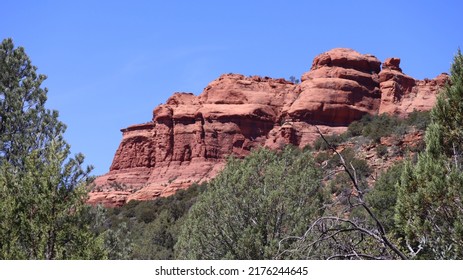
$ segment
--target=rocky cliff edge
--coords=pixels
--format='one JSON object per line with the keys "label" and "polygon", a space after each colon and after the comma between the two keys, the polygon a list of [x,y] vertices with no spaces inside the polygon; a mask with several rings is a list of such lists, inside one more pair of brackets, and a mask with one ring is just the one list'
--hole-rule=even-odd
{"label": "rocky cliff edge", "polygon": [[358,120],[365,114],[394,114],[404,117],[415,110],[422,111],[431,109],[435,102],[438,91],[446,83],[448,76],[444,73],[433,79],[417,80],[401,72],[400,58],[390,58],[381,63],[374,55],[364,55],[350,49],[338,48],[319,55],[313,61],[310,71],[302,75],[300,84],[295,84],[284,79],[255,76],[248,77],[237,74],[226,74],[211,82],[198,97],[190,93],[175,93],[163,104],[155,108],[150,122],[122,129],[122,140],[117,150],[108,173],[96,179],[88,203],[93,204],[101,203],[107,206],[120,206],[130,200],[148,200],[173,194],[176,190],[186,188],[194,182],[201,182],[213,178],[223,167],[228,156],[244,157],[254,148],[263,146],[276,150],[288,144],[303,147],[313,142],[318,136],[317,128],[324,134],[343,133],[352,121]]}

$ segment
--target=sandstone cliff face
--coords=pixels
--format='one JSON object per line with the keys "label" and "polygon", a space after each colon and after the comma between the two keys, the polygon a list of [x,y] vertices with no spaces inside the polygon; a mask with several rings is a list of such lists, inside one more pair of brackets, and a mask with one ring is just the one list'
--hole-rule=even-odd
{"label": "sandstone cliff face", "polygon": [[427,79],[423,80],[416,80],[409,76],[404,74],[399,66],[400,62],[400,58],[388,58],[383,64],[383,69],[379,75],[381,95],[381,104],[379,110],[379,115],[384,113],[405,116],[415,110],[420,111],[426,111],[431,109],[435,103],[437,94],[440,88],[444,86],[448,79],[448,75],[443,73],[432,80]]}
{"label": "sandstone cliff face", "polygon": [[376,113],[379,103],[380,97],[378,72],[380,72],[380,61],[376,58],[370,55],[362,55],[354,51],[347,49],[337,49],[332,51],[322,54],[315,58],[311,70],[303,75],[300,90],[296,99],[291,105],[287,112],[289,115],[302,121],[310,120],[310,122],[330,125],[331,126],[344,126],[357,119],[366,113]]}
{"label": "sandstone cliff face", "polygon": [[418,81],[402,73],[399,58],[386,59],[381,71],[381,62],[373,55],[363,55],[350,49],[334,49],[316,57],[309,72],[302,75],[301,84],[296,85],[286,80],[255,76],[249,77],[236,74],[226,74],[211,82],[198,97],[188,93],[175,93],[166,103],[155,108],[151,122],[122,129],[123,137],[108,173],[96,179],[96,185],[90,194],[89,204],[103,203],[107,206],[120,206],[132,199],[143,200],[170,195],[179,189],[189,187],[192,183],[211,179],[222,169],[229,154],[244,158],[253,148],[262,146],[278,149],[288,144],[303,147],[313,142],[318,136],[317,128],[324,134],[340,133],[346,130],[348,124],[366,114],[390,113],[405,116],[414,110],[428,110],[433,106],[438,89],[446,82],[447,76],[443,74],[432,80]]}

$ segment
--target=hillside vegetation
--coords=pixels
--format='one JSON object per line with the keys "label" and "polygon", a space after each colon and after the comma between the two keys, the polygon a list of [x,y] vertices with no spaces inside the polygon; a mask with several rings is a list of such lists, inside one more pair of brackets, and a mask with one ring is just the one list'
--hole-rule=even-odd
{"label": "hillside vegetation", "polygon": [[[313,145],[301,150],[288,147],[279,153],[259,148],[244,160],[229,159],[223,172],[210,182],[153,202],[132,202],[118,209],[112,209],[108,219],[132,224],[132,246],[156,249],[143,255],[134,252],[126,258],[242,259],[462,259],[463,222],[462,199],[463,192],[462,161],[461,157],[463,134],[460,123],[463,117],[463,57],[459,51],[451,70],[451,81],[443,90],[434,109],[430,113],[414,112],[406,120],[385,115],[365,117],[349,126],[347,132],[340,135],[322,136]],[[394,158],[389,168],[376,177],[366,158],[359,157],[359,147],[375,147],[375,158]],[[422,135],[426,137],[410,145],[398,146],[380,144],[388,139],[400,144],[408,134]]]}
{"label": "hillside vegetation", "polygon": [[132,201],[119,208],[92,207],[86,204],[91,167],[83,167],[83,155],[70,156],[70,146],[64,139],[65,125],[58,120],[58,112],[45,108],[47,90],[40,86],[46,77],[39,75],[22,48],[14,48],[12,40],[6,39],[0,47],[0,183],[0,259],[463,259],[463,127],[463,56],[459,50],[451,69],[450,81],[443,89],[432,112],[414,112],[404,119],[386,115],[373,116],[367,115],[351,124],[346,132],[340,135],[323,135],[311,145],[301,149],[289,145],[278,151],[256,148],[244,159],[229,157],[223,171],[209,182],[194,185],[171,196],[150,201]]}
{"label": "hillside vegetation", "polygon": [[[392,230],[396,194],[395,185],[403,164],[397,163],[376,180],[371,180],[373,171],[367,160],[356,156],[363,147],[359,143],[376,146],[378,156],[384,156],[387,152],[392,159],[406,155],[413,155],[425,145],[420,144],[412,150],[409,146],[389,147],[377,144],[381,137],[391,137],[398,140],[410,133],[424,130],[430,120],[430,112],[413,112],[406,120],[385,115],[377,116],[367,116],[352,124],[344,134],[325,137],[326,143],[321,136],[313,145],[301,150],[290,147],[278,152],[263,149],[257,150],[244,160],[230,158],[224,171],[215,179],[208,183],[196,184],[169,197],[150,201],[132,201],[120,208],[107,209],[105,227],[114,228],[124,224],[131,228],[129,235],[132,242],[133,251],[124,257],[131,259],[173,259],[177,258],[198,259],[257,259],[302,258],[322,259],[331,257],[332,249],[318,247],[318,253],[309,256],[304,254],[302,239],[309,228],[318,218],[328,215],[347,216],[361,220],[365,227],[370,222],[368,217],[351,205],[353,186],[348,174],[342,170],[341,156],[351,172],[355,171],[358,182],[365,191],[365,200],[371,209],[380,219],[386,230]],[[378,253],[371,258],[396,258],[392,255],[382,255]],[[342,150],[339,155],[332,150],[344,145],[351,146]],[[380,246],[375,250],[380,251],[384,249]],[[292,220],[291,226],[284,225]],[[383,129],[375,130],[380,125]],[[386,151],[379,150],[382,146]]]}

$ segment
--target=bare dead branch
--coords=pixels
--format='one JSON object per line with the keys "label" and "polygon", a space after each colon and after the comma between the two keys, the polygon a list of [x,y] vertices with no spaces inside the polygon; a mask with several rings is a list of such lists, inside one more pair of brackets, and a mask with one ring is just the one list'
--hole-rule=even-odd
{"label": "bare dead branch", "polygon": [[[350,162],[350,165],[353,171],[352,173],[349,169],[343,157],[326,139],[317,126],[315,126],[319,134],[322,139],[334,153],[336,153],[340,159],[342,167],[346,173],[349,177],[352,183],[357,194],[358,204],[360,206],[367,212],[368,216],[372,218],[375,223],[376,227],[380,234],[380,242],[384,244],[400,257],[402,259],[408,259],[408,257],[402,252],[390,241],[386,235],[386,232],[383,225],[365,202],[363,198],[364,193],[359,186],[355,169]],[[350,221],[345,219],[344,222],[351,223],[351,225],[357,226],[357,230],[364,232],[362,229]],[[365,233],[371,236],[376,236],[371,234],[371,232],[367,231]]]}

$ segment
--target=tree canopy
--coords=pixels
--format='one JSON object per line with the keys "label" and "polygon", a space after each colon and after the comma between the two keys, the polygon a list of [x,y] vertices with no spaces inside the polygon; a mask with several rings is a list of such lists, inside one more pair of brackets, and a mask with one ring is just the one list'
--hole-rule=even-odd
{"label": "tree canopy", "polygon": [[244,159],[230,158],[224,170],[214,179],[209,183],[207,188],[198,198],[197,202],[193,206],[182,228],[176,247],[177,257],[183,259],[270,259],[277,258],[278,252],[291,246],[291,242],[279,243],[285,237],[302,235],[315,217],[319,216],[323,199],[320,189],[321,173],[314,163],[310,152],[302,152],[297,149],[288,147],[279,153],[264,149],[254,151]]}
{"label": "tree canopy", "polygon": [[426,132],[426,150],[419,154],[417,164],[412,164],[409,160],[405,164],[397,188],[397,204],[395,208],[395,219],[397,231],[402,238],[402,245],[409,253],[410,257],[424,259],[463,259],[463,174],[462,163],[463,141],[463,58],[460,49],[454,59],[451,69],[450,81],[444,88],[438,97],[437,102],[431,113],[431,122]]}
{"label": "tree canopy", "polygon": [[22,47],[15,48],[12,39],[4,39],[0,46],[0,210],[0,259],[86,259],[103,258],[105,255],[101,240],[90,230],[90,224],[84,213],[87,194],[86,187],[90,180],[91,167],[83,167],[84,156],[80,153],[71,158],[69,144],[62,138],[66,126],[58,120],[58,112],[45,109],[47,89],[41,86],[47,76],[36,73],[37,68],[33,65]]}

